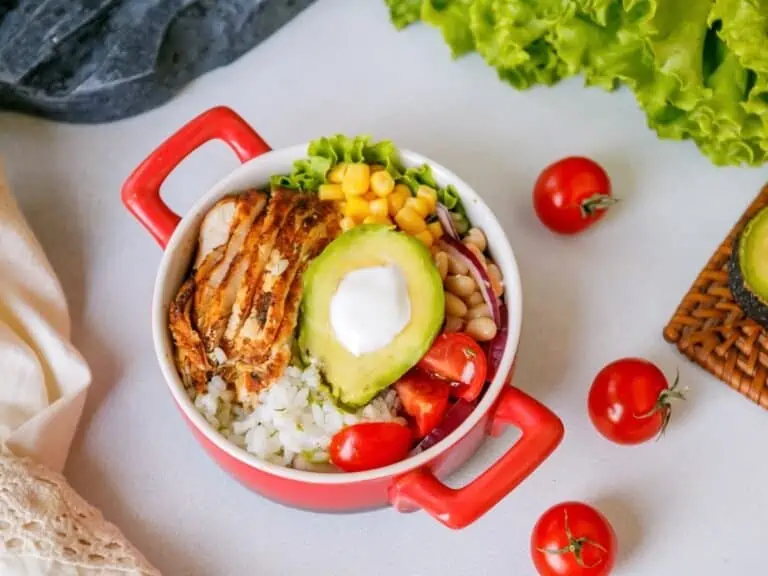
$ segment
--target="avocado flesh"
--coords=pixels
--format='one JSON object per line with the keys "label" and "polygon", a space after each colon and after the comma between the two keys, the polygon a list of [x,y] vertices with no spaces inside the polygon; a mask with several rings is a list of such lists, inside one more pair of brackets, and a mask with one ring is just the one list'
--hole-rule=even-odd
{"label": "avocado flesh", "polygon": [[[380,392],[395,382],[423,357],[440,331],[444,318],[444,295],[442,281],[429,251],[421,241],[384,225],[362,225],[344,233],[331,242],[309,265],[303,276],[304,290],[302,302],[298,341],[302,356],[307,362],[316,361],[334,396],[341,405],[354,409],[365,405]],[[344,347],[336,337],[330,321],[331,301],[342,279],[350,272],[364,268],[385,265],[396,265],[405,278],[411,311],[409,323],[387,345],[372,352],[356,356]]]}
{"label": "avocado flesh", "polygon": [[768,328],[768,208],[764,208],[753,217],[745,226],[735,241],[728,267],[729,277],[729,286],[735,301],[745,314],[765,328]]}

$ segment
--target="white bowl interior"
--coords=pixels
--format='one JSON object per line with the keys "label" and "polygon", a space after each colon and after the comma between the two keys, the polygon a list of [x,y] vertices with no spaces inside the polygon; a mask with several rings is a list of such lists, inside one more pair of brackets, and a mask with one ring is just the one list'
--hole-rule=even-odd
{"label": "white bowl interior", "polygon": [[491,211],[470,186],[444,167],[418,154],[400,149],[401,162],[407,167],[428,164],[441,187],[452,183],[460,195],[472,224],[482,229],[486,235],[491,255],[503,273],[505,285],[504,297],[508,312],[508,339],[497,375],[486,393],[472,414],[452,433],[430,449],[395,464],[374,470],[354,473],[326,473],[298,470],[269,463],[232,444],[217,432],[196,409],[186,393],[173,361],[172,343],[167,324],[169,305],[188,273],[196,245],[198,229],[205,214],[222,196],[252,188],[263,188],[268,186],[270,176],[277,173],[289,173],[295,160],[306,157],[307,144],[270,152],[244,163],[205,194],[182,220],[169,241],[159,267],[153,298],[152,313],[153,336],[156,353],[163,374],[176,401],[194,425],[214,444],[237,459],[253,467],[281,477],[316,483],[343,483],[401,474],[425,464],[437,454],[457,442],[489,409],[504,385],[504,376],[510,371],[518,346],[521,328],[522,306],[521,286],[517,263],[503,229]]}

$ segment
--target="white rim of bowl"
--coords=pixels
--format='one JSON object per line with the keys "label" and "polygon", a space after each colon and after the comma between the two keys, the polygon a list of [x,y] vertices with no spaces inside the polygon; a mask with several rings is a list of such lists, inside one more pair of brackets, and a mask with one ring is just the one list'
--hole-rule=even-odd
{"label": "white rim of bowl", "polygon": [[513,365],[519,344],[522,324],[522,290],[518,264],[508,239],[495,215],[474,189],[451,171],[431,159],[406,149],[399,149],[399,156],[407,161],[430,166],[438,181],[453,184],[457,189],[464,204],[471,202],[483,213],[483,229],[488,237],[488,227],[495,229],[493,235],[504,240],[491,243],[498,263],[500,255],[512,265],[503,271],[507,295],[511,286],[519,296],[512,304],[505,298],[508,315],[508,338],[496,376],[481,400],[466,420],[451,433],[429,449],[390,465],[369,471],[336,473],[306,471],[270,463],[233,444],[212,427],[194,406],[185,389],[173,361],[167,329],[167,316],[168,302],[162,302],[162,293],[166,276],[182,239],[197,216],[209,205],[232,191],[228,183],[253,170],[253,166],[278,153],[288,156],[306,154],[308,143],[269,151],[242,164],[222,179],[202,196],[181,220],[165,248],[157,273],[152,302],[152,324],[153,340],[156,357],[171,394],[188,419],[209,442],[233,458],[262,472],[289,480],[314,484],[342,484],[372,481],[400,475],[423,466],[456,444],[488,412],[502,390]]}

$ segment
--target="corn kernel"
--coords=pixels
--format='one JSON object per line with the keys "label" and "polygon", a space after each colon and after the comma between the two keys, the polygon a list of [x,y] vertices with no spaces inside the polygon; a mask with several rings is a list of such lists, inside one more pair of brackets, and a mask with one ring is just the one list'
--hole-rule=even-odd
{"label": "corn kernel", "polygon": [[385,217],[389,215],[389,210],[388,203],[386,198],[378,198],[369,202],[369,206],[370,214],[376,216],[381,216]]}
{"label": "corn kernel", "polygon": [[431,247],[434,241],[433,237],[427,229],[413,236],[418,239],[424,243],[427,247]]}
{"label": "corn kernel", "polygon": [[319,186],[318,192],[318,196],[320,200],[344,200],[344,195],[339,184],[323,184]]}
{"label": "corn kernel", "polygon": [[347,163],[339,163],[332,167],[328,173],[327,178],[329,182],[336,184],[341,184],[347,169]]}
{"label": "corn kernel", "polygon": [[362,221],[370,212],[368,202],[361,198],[355,196],[348,198],[345,204],[343,212],[344,216],[348,217],[357,222]]}
{"label": "corn kernel", "polygon": [[429,207],[425,199],[416,197],[412,197],[407,199],[405,203],[405,207],[409,207],[413,210],[423,218],[425,218],[430,212]]}
{"label": "corn kernel", "polygon": [[374,215],[372,214],[368,216],[363,220],[363,224],[374,224],[393,225],[392,220],[386,215],[383,216],[379,215]]}
{"label": "corn kernel", "polygon": [[403,183],[399,183],[395,185],[393,192],[403,196],[404,198],[410,197],[413,195],[410,187]]}
{"label": "corn kernel", "polygon": [[390,215],[394,217],[404,206],[407,199],[411,197],[411,193],[409,188],[402,184],[397,184],[392,192],[387,197]]}
{"label": "corn kernel", "polygon": [[340,224],[341,230],[345,232],[355,227],[356,223],[353,219],[348,217],[344,217],[340,222]]}
{"label": "corn kernel", "polygon": [[397,212],[395,216],[395,221],[400,228],[408,234],[415,235],[426,230],[426,224],[423,218],[411,208],[406,206]]}
{"label": "corn kernel", "polygon": [[385,166],[380,164],[371,164],[370,167],[371,174],[385,170]]}
{"label": "corn kernel", "polygon": [[434,212],[436,207],[437,201],[437,193],[433,188],[423,185],[417,189],[416,197],[421,198],[426,201],[430,213]]}
{"label": "corn kernel", "polygon": [[444,232],[443,231],[441,223],[438,220],[427,225],[428,232],[430,232],[434,239],[438,239],[441,238]]}
{"label": "corn kernel", "polygon": [[345,197],[354,197],[364,195],[368,190],[370,175],[370,169],[367,164],[357,163],[348,165],[341,184]]}
{"label": "corn kernel", "polygon": [[395,183],[393,177],[385,170],[383,171],[376,172],[371,175],[370,184],[371,190],[377,195],[381,197],[385,197],[392,193],[395,187]]}

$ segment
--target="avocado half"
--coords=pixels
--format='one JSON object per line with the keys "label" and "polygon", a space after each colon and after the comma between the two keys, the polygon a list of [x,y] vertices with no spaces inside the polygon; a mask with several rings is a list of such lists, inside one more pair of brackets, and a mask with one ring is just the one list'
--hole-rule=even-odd
{"label": "avocado half", "polygon": [[[299,326],[298,345],[305,362],[316,361],[336,400],[346,407],[354,409],[365,405],[380,392],[395,382],[424,356],[441,329],[444,319],[444,294],[442,281],[429,250],[420,240],[385,225],[363,225],[354,228],[337,237],[309,265],[303,276],[303,293]],[[330,321],[331,301],[344,275],[355,270],[382,265],[396,265],[405,279],[411,306],[411,318],[403,330],[395,336],[389,344],[375,351],[356,356],[340,343],[336,337]]]}
{"label": "avocado half", "polygon": [[736,238],[728,265],[729,287],[736,303],[746,315],[768,330],[768,208],[764,208],[748,221]]}

